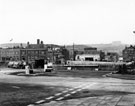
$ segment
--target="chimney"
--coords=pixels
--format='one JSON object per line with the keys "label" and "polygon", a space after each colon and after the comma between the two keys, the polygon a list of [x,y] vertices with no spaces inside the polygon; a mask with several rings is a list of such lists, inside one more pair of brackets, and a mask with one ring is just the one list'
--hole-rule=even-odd
{"label": "chimney", "polygon": [[40,44],[40,39],[37,39],[37,44]]}
{"label": "chimney", "polygon": [[27,42],[27,46],[29,46],[29,42]]}
{"label": "chimney", "polygon": [[29,48],[29,42],[27,42],[27,48]]}
{"label": "chimney", "polygon": [[41,44],[43,44],[43,41],[41,41]]}
{"label": "chimney", "polygon": [[22,49],[23,46],[21,42],[20,46]]}

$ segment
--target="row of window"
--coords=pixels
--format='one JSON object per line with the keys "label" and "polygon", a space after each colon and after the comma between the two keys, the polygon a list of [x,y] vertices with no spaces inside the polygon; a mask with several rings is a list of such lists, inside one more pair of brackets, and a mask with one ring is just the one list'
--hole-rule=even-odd
{"label": "row of window", "polygon": [[[20,52],[14,51],[3,51],[2,50],[1,55],[19,55]],[[28,51],[28,54],[42,54],[42,55],[46,54],[46,51]],[[21,53],[22,55],[26,55],[26,51],[22,51]]]}
{"label": "row of window", "polygon": [[[43,55],[47,53],[44,51],[28,51],[28,54],[43,54]],[[26,55],[26,51],[22,51],[22,55]]]}
{"label": "row of window", "polygon": [[4,57],[0,58],[4,61],[5,60],[10,60],[15,61],[19,60],[19,57],[17,56],[13,56],[15,57]]}
{"label": "row of window", "polygon": [[10,51],[11,52],[7,51],[8,52],[4,51],[6,52],[1,52],[1,55],[5,54],[14,55],[18,55],[19,53],[20,52],[16,52]]}

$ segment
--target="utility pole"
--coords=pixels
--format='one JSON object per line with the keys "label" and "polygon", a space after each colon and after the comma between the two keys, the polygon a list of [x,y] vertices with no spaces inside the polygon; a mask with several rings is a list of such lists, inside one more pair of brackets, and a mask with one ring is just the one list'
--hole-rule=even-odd
{"label": "utility pole", "polygon": [[74,42],[73,45],[73,62],[75,59],[74,54],[75,56],[74,51]]}

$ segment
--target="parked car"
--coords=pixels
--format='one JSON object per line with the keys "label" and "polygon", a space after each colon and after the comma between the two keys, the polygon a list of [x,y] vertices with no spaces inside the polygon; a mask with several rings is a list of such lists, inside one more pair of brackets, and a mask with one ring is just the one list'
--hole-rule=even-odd
{"label": "parked car", "polygon": [[19,68],[19,62],[16,61],[15,63],[14,61],[13,68]]}
{"label": "parked car", "polygon": [[19,68],[21,69],[25,69],[26,63],[25,61],[20,61],[19,64]]}
{"label": "parked car", "polygon": [[10,61],[7,66],[10,68],[12,68],[14,64],[14,61]]}
{"label": "parked car", "polygon": [[51,72],[53,69],[53,63],[49,62],[51,63],[48,63],[46,68],[46,72]]}
{"label": "parked car", "polygon": [[26,65],[26,62],[22,61],[10,61],[8,64],[9,69],[10,68],[13,68],[24,69]]}

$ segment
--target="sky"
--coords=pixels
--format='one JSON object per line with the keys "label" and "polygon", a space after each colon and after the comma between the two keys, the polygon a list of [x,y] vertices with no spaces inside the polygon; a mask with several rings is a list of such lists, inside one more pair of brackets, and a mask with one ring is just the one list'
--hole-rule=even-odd
{"label": "sky", "polygon": [[45,44],[51,44],[49,43],[64,45],[76,43],[74,44],[91,44],[110,43],[113,41],[120,41],[127,44],[135,44],[135,35],[133,32],[135,29],[135,0],[0,0],[0,43],[27,43],[28,41],[31,43],[36,43],[36,40],[39,39],[43,40]]}

